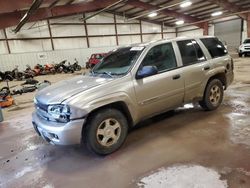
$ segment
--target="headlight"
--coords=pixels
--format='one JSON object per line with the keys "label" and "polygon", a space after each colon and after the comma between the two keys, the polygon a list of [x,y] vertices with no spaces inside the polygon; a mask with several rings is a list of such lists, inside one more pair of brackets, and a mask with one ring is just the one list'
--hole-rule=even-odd
{"label": "headlight", "polygon": [[54,119],[59,122],[64,122],[64,123],[69,121],[70,119],[70,108],[66,105],[49,105],[47,110],[49,115]]}

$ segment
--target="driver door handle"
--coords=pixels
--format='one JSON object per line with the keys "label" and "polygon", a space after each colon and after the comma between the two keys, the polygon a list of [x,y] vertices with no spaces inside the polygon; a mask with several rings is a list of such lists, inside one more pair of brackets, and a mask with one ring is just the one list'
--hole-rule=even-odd
{"label": "driver door handle", "polygon": [[175,75],[171,78],[174,80],[176,80],[180,78],[181,77],[178,73],[178,75]]}
{"label": "driver door handle", "polygon": [[205,70],[209,70],[210,68],[210,66],[206,66],[202,69]]}

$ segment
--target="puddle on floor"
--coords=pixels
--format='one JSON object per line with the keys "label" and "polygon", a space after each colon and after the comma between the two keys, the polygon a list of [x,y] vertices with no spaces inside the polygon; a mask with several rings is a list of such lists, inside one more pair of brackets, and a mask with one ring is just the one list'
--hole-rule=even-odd
{"label": "puddle on floor", "polygon": [[250,86],[246,84],[240,84],[235,87],[229,88],[229,90],[227,94],[230,99],[226,103],[232,108],[232,112],[226,115],[227,117],[230,121],[231,128],[230,129],[230,138],[232,142],[239,144],[243,144],[249,146],[250,146],[250,94]]}
{"label": "puddle on floor", "polygon": [[208,188],[226,188],[228,187],[227,182],[226,180],[221,180],[221,175],[216,171],[212,169],[197,165],[178,165],[180,166],[175,166],[167,168],[163,168],[152,174],[141,179],[137,186],[141,188],[166,188],[164,187],[171,188],[193,188],[197,187]]}

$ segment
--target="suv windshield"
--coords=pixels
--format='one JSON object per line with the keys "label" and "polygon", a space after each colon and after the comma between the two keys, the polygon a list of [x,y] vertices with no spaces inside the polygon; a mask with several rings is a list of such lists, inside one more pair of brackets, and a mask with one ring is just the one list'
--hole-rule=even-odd
{"label": "suv windshield", "polygon": [[127,73],[139,56],[142,52],[144,48],[145,47],[123,47],[125,48],[120,48],[116,50],[115,50],[105,57],[104,57],[102,61],[93,68],[92,73],[93,74],[105,74],[110,76],[115,75],[123,75]]}
{"label": "suv windshield", "polygon": [[246,39],[244,42],[244,44],[250,44],[250,39]]}

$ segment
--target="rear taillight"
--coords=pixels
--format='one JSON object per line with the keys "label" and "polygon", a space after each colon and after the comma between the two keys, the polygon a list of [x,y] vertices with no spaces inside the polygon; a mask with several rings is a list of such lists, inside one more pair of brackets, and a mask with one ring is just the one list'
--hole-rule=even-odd
{"label": "rear taillight", "polygon": [[232,57],[231,60],[231,69],[234,70],[234,62]]}

